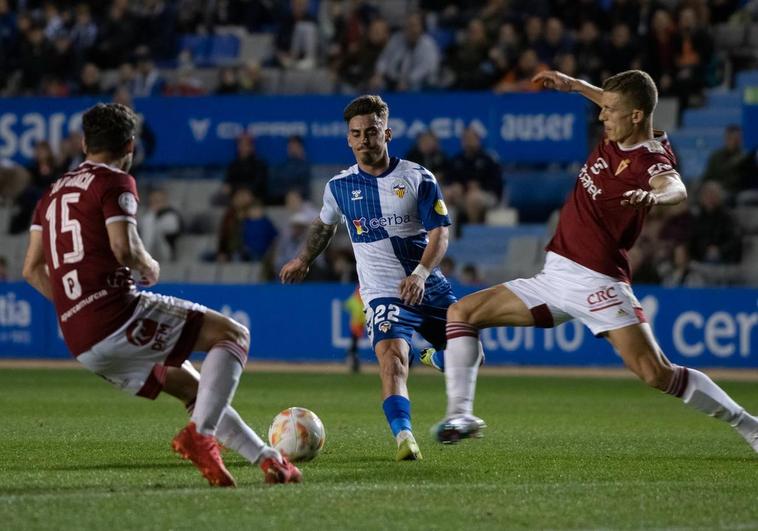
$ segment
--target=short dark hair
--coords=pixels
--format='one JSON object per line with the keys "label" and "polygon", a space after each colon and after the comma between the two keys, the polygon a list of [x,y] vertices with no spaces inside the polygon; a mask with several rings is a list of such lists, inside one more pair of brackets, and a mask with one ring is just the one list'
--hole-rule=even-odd
{"label": "short dark hair", "polygon": [[375,114],[386,121],[389,115],[389,108],[386,102],[385,103],[379,95],[362,95],[351,101],[344,109],[343,116],[347,124],[353,117],[362,115]]}
{"label": "short dark hair", "polygon": [[648,73],[639,70],[628,70],[610,77],[604,81],[602,88],[605,91],[620,93],[623,97],[627,99],[634,109],[639,109],[643,111],[646,116],[651,116],[657,104],[658,96],[658,92],[655,83]]}
{"label": "short dark hair", "polygon": [[116,103],[99,103],[86,111],[82,118],[82,126],[87,152],[93,154],[104,152],[120,155],[129,141],[136,135],[138,122],[136,114],[127,106]]}

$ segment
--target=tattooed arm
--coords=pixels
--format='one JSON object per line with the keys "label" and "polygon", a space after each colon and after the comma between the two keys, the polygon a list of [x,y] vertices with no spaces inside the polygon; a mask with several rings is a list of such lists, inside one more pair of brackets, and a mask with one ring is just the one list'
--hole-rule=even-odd
{"label": "tattooed arm", "polygon": [[323,250],[328,246],[336,231],[337,225],[329,225],[322,222],[320,218],[316,218],[310,226],[306,242],[299,255],[285,264],[280,273],[280,278],[283,283],[292,283],[302,281],[308,273],[310,265]]}

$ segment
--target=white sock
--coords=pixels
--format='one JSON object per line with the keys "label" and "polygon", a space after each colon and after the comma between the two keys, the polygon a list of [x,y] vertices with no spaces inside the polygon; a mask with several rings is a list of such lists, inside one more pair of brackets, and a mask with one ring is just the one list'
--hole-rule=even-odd
{"label": "white sock", "polygon": [[705,374],[694,369],[682,367],[676,367],[672,381],[666,392],[679,397],[689,406],[708,415],[727,422],[735,428],[742,419],[745,410],[732,399],[716,384]]}
{"label": "white sock", "polygon": [[478,330],[466,323],[460,322],[448,322],[446,329],[448,339],[445,351],[445,370],[447,397],[447,417],[472,414],[478,368],[483,351],[478,336]]}
{"label": "white sock", "polygon": [[404,440],[409,438],[413,440],[415,440],[415,439],[411,431],[407,430],[402,430],[397,434],[396,439],[397,444],[400,445]]}
{"label": "white sock", "polygon": [[234,450],[250,462],[254,464],[258,462],[262,452],[267,446],[264,442],[243,420],[233,407],[227,406],[224,410],[215,432],[216,439],[227,448]]}
{"label": "white sock", "polygon": [[230,403],[238,384],[246,354],[238,344],[230,341],[221,341],[210,349],[201,368],[197,397],[192,417],[199,433],[207,435],[213,435],[225,409]]}

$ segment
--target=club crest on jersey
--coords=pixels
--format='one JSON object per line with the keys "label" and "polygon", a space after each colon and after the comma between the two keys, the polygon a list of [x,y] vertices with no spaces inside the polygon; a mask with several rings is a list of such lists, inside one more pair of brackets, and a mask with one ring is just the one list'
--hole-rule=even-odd
{"label": "club crest on jersey", "polygon": [[362,190],[358,189],[351,191],[352,198],[350,198],[354,201],[361,200],[363,199]]}
{"label": "club crest on jersey", "polygon": [[435,212],[440,215],[443,216],[448,214],[448,211],[446,206],[443,200],[442,199],[438,199],[435,203],[434,208]]}
{"label": "club crest on jersey", "polygon": [[390,330],[392,325],[389,321],[384,321],[380,323],[378,327],[379,329],[382,333],[386,333]]}
{"label": "club crest on jersey", "polygon": [[357,235],[361,235],[368,232],[366,221],[366,217],[361,218],[352,220],[354,226],[356,231]]}
{"label": "club crest on jersey", "polygon": [[406,187],[404,183],[398,181],[393,184],[393,190],[396,196],[401,199],[404,197],[406,191]]}
{"label": "club crest on jersey", "polygon": [[622,172],[628,167],[630,163],[630,159],[623,159],[619,164],[614,174],[616,176],[620,174]]}
{"label": "club crest on jersey", "polygon": [[165,350],[170,326],[164,323],[159,323],[151,319],[138,319],[129,325],[126,332],[127,341],[137,346],[144,346],[152,341],[151,350],[161,351]]}

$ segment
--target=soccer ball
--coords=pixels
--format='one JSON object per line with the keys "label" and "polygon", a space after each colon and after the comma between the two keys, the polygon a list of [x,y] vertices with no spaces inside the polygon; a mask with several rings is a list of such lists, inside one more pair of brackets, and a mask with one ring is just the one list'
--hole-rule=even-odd
{"label": "soccer ball", "polygon": [[325,432],[323,424],[316,414],[306,408],[298,407],[291,407],[279,413],[274,419],[268,431],[268,437],[270,445],[278,450],[292,462],[309,461],[316,457],[325,444]]}

